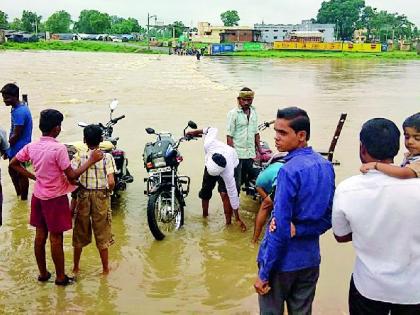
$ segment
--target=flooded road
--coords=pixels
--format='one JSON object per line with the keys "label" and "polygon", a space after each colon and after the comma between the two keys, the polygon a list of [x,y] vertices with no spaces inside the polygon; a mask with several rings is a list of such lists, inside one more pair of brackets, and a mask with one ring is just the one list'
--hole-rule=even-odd
{"label": "flooded road", "polygon": [[[161,242],[154,242],[147,225],[143,178],[145,174],[141,155],[145,143],[154,139],[144,132],[144,128],[151,127],[180,135],[188,120],[193,120],[200,126],[216,126],[220,130],[219,139],[225,138],[225,120],[227,112],[234,107],[237,91],[245,85],[256,91],[255,105],[261,121],[274,119],[278,107],[297,105],[307,110],[312,120],[311,144],[316,148],[327,148],[341,112],[348,112],[348,117],[334,156],[342,162],[336,169],[337,183],[358,172],[358,133],[363,122],[374,117],[388,117],[400,126],[404,118],[419,110],[420,61],[326,60],[281,60],[205,58],[198,62],[193,57],[167,56],[151,56],[131,54],[48,52],[1,52],[0,57],[0,85],[16,81],[22,92],[28,94],[34,122],[34,139],[41,135],[37,128],[40,110],[52,107],[63,112],[65,117],[59,141],[66,142],[82,139],[82,131],[77,122],[106,122],[108,118],[108,105],[114,97],[121,103],[114,114],[127,116],[115,126],[114,135],[120,137],[119,146],[127,151],[129,168],[135,179],[113,209],[113,231],[117,242],[110,250],[111,274],[107,277],[99,276],[102,267],[94,244],[84,250],[81,261],[81,273],[76,284],[65,288],[58,288],[52,283],[37,284],[37,270],[32,248],[34,230],[28,226],[29,202],[18,201],[14,195],[5,160],[0,162],[4,194],[3,225],[0,229],[0,313],[161,313],[197,313],[254,314],[258,312],[257,297],[252,287],[257,272],[255,261],[257,249],[250,245],[253,222],[258,205],[247,197],[241,197],[241,210],[249,229],[242,234],[236,226],[225,228],[221,203],[215,195],[211,201],[208,221],[201,218],[201,203],[197,195],[200,187],[203,165],[203,141],[183,143],[180,148],[184,158],[180,171],[192,179],[191,193],[187,198],[185,229]],[[348,284],[354,259],[352,245],[338,245],[329,231],[321,240],[322,256],[321,272],[313,314],[346,314]],[[72,264],[71,232],[66,232],[65,237],[66,271],[70,272]],[[9,110],[3,106],[0,110],[0,126],[9,129]],[[261,136],[273,145],[273,130],[265,130]],[[48,249],[48,269],[54,270]]]}

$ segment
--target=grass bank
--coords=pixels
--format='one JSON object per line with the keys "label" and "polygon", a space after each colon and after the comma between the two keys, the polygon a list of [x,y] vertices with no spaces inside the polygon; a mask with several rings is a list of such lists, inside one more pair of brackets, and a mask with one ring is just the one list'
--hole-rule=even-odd
{"label": "grass bank", "polygon": [[326,52],[314,51],[298,51],[276,50],[269,50],[265,51],[251,51],[245,52],[245,51],[226,54],[226,55],[238,57],[245,57],[268,58],[292,58],[311,59],[318,58],[359,59],[377,58],[384,59],[420,60],[420,56],[415,52],[394,51],[390,52],[374,53],[348,52],[332,52],[324,51]]}
{"label": "grass bank", "polygon": [[67,42],[61,41],[39,41],[41,42],[29,43],[20,43],[8,42],[0,45],[0,49],[7,50],[45,50],[68,51],[93,52],[104,52],[127,53],[140,53],[153,54],[160,53],[155,51],[149,50],[145,47],[140,47],[137,45],[133,45],[129,43],[95,42],[97,41],[71,41]]}

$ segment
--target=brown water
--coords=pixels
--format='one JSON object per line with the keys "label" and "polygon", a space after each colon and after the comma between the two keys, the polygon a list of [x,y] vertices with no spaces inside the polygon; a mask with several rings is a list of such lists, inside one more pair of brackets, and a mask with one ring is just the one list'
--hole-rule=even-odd
{"label": "brown water", "polygon": [[[308,110],[312,120],[312,145],[317,148],[327,148],[341,111],[349,114],[336,150],[336,157],[343,164],[336,168],[337,182],[358,172],[358,132],[363,122],[370,118],[382,116],[393,119],[399,126],[405,117],[419,110],[420,63],[413,61],[392,62],[365,60],[269,60],[218,58],[205,58],[199,62],[190,57],[168,56],[148,56],[131,54],[48,52],[1,52],[0,57],[0,86],[12,80],[17,82],[23,93],[29,94],[30,105],[36,127],[41,108],[56,108],[66,114],[60,141],[80,140],[82,133],[76,122],[107,122],[108,104],[114,97],[121,101],[115,115],[125,114],[127,118],[116,125],[114,134],[120,136],[119,146],[127,151],[130,170],[136,179],[114,208],[113,230],[117,241],[110,251],[112,271],[108,277],[99,276],[101,269],[96,248],[92,244],[83,253],[81,263],[82,271],[76,284],[66,288],[57,288],[53,283],[41,284],[36,282],[37,270],[32,249],[34,231],[28,224],[29,203],[16,200],[4,161],[0,162],[5,196],[3,225],[0,229],[0,313],[182,313],[254,314],[258,312],[257,297],[252,287],[256,274],[255,258],[258,250],[250,245],[252,226],[257,204],[243,196],[240,209],[250,229],[243,235],[235,225],[226,229],[220,200],[212,199],[209,220],[203,220],[197,194],[200,187],[203,164],[202,141],[184,143],[181,148],[184,158],[182,172],[192,177],[192,189],[187,201],[185,229],[161,242],[154,241],[148,229],[146,217],[146,199],[143,193],[143,169],[141,155],[145,142],[152,139],[144,133],[145,126],[180,134],[188,119],[195,120],[199,126],[213,125],[220,128],[220,140],[224,137],[226,112],[235,106],[235,93],[245,85],[256,90],[255,102],[261,121],[274,119],[277,107],[298,105]],[[345,314],[348,283],[354,259],[352,245],[338,245],[329,231],[321,240],[323,259],[314,310],[314,314]],[[65,236],[66,269],[70,272],[72,258],[71,235],[69,231]],[[9,110],[3,106],[0,117],[0,127],[9,128]],[[272,144],[273,131],[267,129],[262,136]],[[48,265],[51,272],[54,268],[48,251]],[[35,130],[34,138],[39,137],[39,130]]]}

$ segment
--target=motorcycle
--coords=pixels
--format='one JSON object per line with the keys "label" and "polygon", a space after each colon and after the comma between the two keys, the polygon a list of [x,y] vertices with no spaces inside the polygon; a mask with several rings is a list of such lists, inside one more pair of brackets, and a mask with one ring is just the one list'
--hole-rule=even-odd
{"label": "motorcycle", "polygon": [[[125,117],[125,115],[113,118],[113,113],[118,105],[118,100],[114,99],[109,106],[110,110],[110,119],[104,126],[101,122],[97,125],[102,129],[103,140],[99,146],[101,150],[112,155],[115,161],[116,167],[116,171],[114,175],[115,185],[112,195],[113,199],[121,197],[120,196],[119,192],[126,190],[127,184],[133,182],[133,178],[127,168],[128,164],[128,160],[126,157],[125,151],[117,148],[119,137],[113,137],[113,127],[117,122]],[[71,159],[73,155],[80,151],[87,150],[86,144],[79,142],[76,142],[67,144],[68,151]],[[88,124],[80,121],[77,125],[84,128],[90,124]]]}
{"label": "motorcycle", "polygon": [[[254,169],[253,176],[242,190],[246,192],[246,194],[250,196],[255,200],[260,199],[260,197],[256,189],[256,180],[260,172],[265,169],[269,165],[276,162],[284,162],[283,159],[285,153],[280,152],[273,154],[272,150],[269,147],[268,143],[264,141],[261,141],[261,153],[257,154],[256,159],[255,157],[253,167]],[[318,153],[322,155],[334,165],[340,165],[340,162],[333,158],[335,149],[343,127],[347,117],[347,113],[341,113],[332,139],[328,150],[318,151]],[[264,122],[258,126],[258,131],[260,132],[266,129],[275,122],[274,120],[269,122]]]}
{"label": "motorcycle", "polygon": [[183,132],[183,136],[177,140],[174,139],[171,133],[166,132],[158,133],[152,128],[145,128],[148,135],[156,135],[157,138],[155,142],[150,142],[145,145],[143,154],[144,166],[149,176],[144,179],[146,186],[144,193],[148,196],[147,214],[148,224],[151,232],[157,241],[164,239],[166,233],[171,233],[181,228],[184,223],[184,215],[185,199],[188,195],[190,186],[190,177],[178,174],[178,168],[183,159],[179,151],[179,145],[184,141],[189,141],[195,138],[186,135],[186,128],[197,129],[197,125],[193,121],[189,121]]}

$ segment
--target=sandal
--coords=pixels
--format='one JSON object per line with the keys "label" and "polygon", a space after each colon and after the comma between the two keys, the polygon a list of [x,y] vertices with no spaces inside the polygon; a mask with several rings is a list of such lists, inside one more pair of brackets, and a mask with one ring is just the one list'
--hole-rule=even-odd
{"label": "sandal", "polygon": [[47,271],[47,272],[46,276],[43,276],[39,275],[38,277],[38,281],[43,282],[47,282],[51,277],[51,273]]}
{"label": "sandal", "polygon": [[66,274],[65,277],[63,281],[59,281],[55,280],[55,284],[61,286],[66,286],[74,283],[75,282],[75,278],[73,277],[68,277]]}

